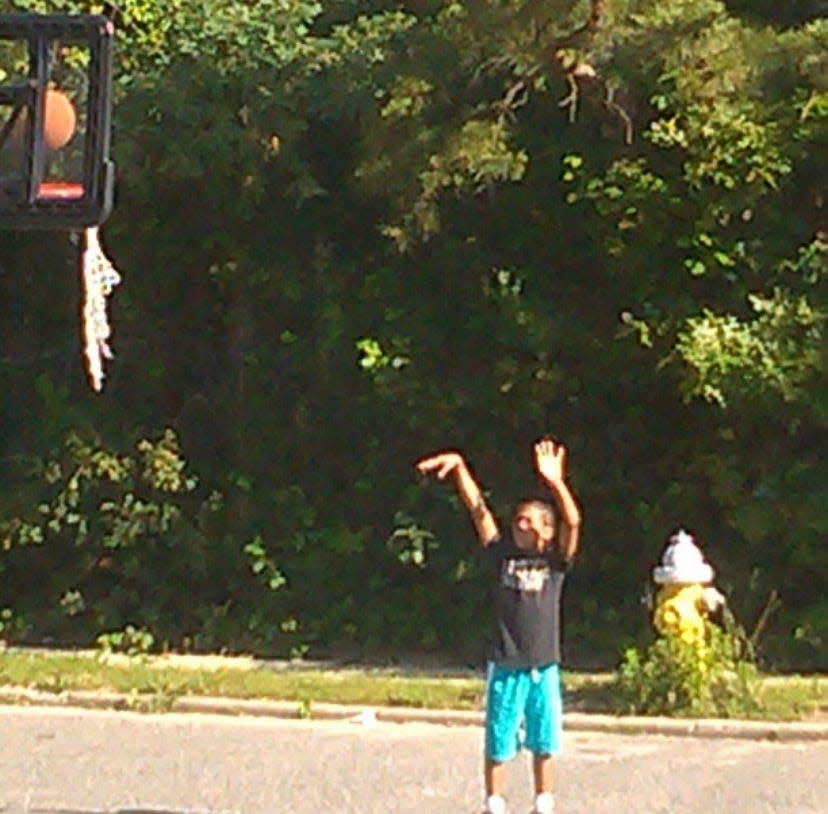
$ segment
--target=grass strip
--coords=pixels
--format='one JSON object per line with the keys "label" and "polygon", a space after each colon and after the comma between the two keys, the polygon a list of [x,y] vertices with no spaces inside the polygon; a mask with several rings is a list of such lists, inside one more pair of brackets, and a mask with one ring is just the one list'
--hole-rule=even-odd
{"label": "grass strip", "polygon": [[[441,709],[478,710],[483,708],[484,681],[482,675],[469,671],[422,672],[400,668],[357,667],[295,662],[263,662],[248,658],[105,655],[96,651],[9,650],[0,652],[0,686],[24,688],[56,693],[64,691],[105,691],[169,699],[186,695],[288,701],[304,704],[325,703]],[[760,708],[753,717],[766,720],[805,720],[828,716],[828,676],[767,676],[761,681]],[[613,693],[613,675],[564,671],[565,705],[570,712],[623,713]]]}

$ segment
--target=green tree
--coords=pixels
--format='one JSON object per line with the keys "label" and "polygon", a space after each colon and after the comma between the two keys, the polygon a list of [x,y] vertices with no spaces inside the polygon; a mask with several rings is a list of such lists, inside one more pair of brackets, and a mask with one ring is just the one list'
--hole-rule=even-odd
{"label": "green tree", "polygon": [[[102,399],[85,391],[74,328],[75,254],[69,240],[12,234],[0,244],[3,296],[11,314],[3,325],[4,482],[18,483],[14,461],[46,457],[72,429],[121,449],[172,426],[193,468],[226,495],[217,535],[228,558],[244,552],[257,569],[221,637],[374,649],[434,647],[475,657],[485,636],[485,581],[461,515],[447,498],[417,484],[411,465],[418,455],[448,443],[463,447],[502,512],[517,494],[535,489],[525,451],[537,435],[551,431],[569,443],[574,483],[585,505],[585,543],[566,601],[571,656],[605,663],[647,626],[637,597],[662,541],[676,524],[694,528],[748,626],[775,590],[782,605],[765,630],[766,653],[778,662],[819,663],[825,628],[825,467],[818,453],[825,428],[826,18],[818,2],[776,7],[717,2],[514,0],[307,3],[177,2],[121,4],[113,149],[119,170],[118,200],[103,239],[125,277],[112,302],[114,360]],[[31,484],[5,491],[0,517],[40,499]],[[87,10],[82,3],[14,2],[0,7]]]}

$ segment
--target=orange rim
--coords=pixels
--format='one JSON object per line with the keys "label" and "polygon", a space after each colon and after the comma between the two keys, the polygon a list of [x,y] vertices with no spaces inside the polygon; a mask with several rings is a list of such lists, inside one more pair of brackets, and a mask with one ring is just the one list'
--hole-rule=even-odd
{"label": "orange rim", "polygon": [[84,189],[83,184],[79,183],[65,182],[43,182],[38,189],[38,199],[61,200],[76,200],[84,197]]}

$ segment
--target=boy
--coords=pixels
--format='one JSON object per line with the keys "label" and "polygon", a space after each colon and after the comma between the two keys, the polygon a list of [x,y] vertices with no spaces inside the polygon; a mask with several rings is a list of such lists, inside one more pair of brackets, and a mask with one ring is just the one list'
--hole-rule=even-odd
{"label": "boy", "polygon": [[558,665],[560,661],[560,598],[564,576],[577,550],[582,514],[566,480],[564,447],[545,438],[534,445],[534,461],[538,473],[550,491],[556,508],[541,500],[523,500],[516,507],[508,535],[504,537],[462,455],[451,450],[418,461],[417,468],[423,474],[433,473],[440,481],[452,474],[458,493],[471,515],[479,539],[498,567],[496,636],[487,681],[484,781],[486,793],[485,814],[505,814],[506,763],[514,757],[521,746],[520,729],[525,726],[525,745],[533,754],[535,797],[533,814],[551,814],[554,809],[554,757],[560,750],[562,718]]}

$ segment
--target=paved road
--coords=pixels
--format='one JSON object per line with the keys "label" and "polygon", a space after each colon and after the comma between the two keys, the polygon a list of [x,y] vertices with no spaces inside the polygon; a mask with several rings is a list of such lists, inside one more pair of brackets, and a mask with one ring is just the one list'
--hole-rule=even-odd
{"label": "paved road", "polygon": [[[348,722],[318,722],[185,714],[149,715],[102,711],[0,707],[0,811],[4,814],[86,814],[102,812],[125,814],[319,814],[324,811],[339,814],[454,814],[479,812],[480,730],[418,723],[365,725]],[[559,811],[563,814],[825,814],[828,810],[828,742],[776,743],[761,741],[579,733],[568,734],[566,755],[560,761]],[[510,766],[512,812],[526,813],[530,805],[528,764],[521,759]]]}

